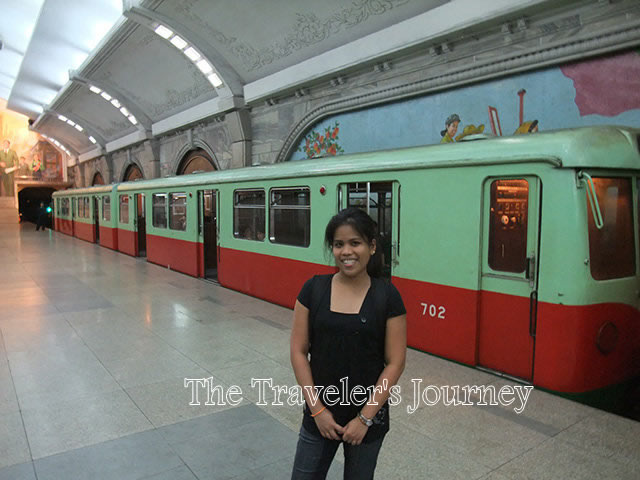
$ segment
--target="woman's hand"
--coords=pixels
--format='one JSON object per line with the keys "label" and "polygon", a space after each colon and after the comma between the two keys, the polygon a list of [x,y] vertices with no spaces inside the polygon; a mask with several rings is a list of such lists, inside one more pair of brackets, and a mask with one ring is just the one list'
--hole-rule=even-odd
{"label": "woman's hand", "polygon": [[351,445],[360,445],[369,428],[365,425],[362,422],[357,416],[344,427],[344,431],[342,436],[342,440],[347,443]]}
{"label": "woman's hand", "polygon": [[341,440],[345,428],[336,423],[331,412],[326,408],[320,413],[314,417],[313,417],[320,433],[325,438],[333,440]]}

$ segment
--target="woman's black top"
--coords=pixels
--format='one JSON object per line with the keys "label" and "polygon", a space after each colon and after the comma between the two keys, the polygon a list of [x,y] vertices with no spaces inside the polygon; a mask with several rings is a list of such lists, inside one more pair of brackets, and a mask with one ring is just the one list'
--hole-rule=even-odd
{"label": "woman's black top", "polygon": [[[407,313],[401,297],[394,285],[377,278],[371,278],[371,284],[358,314],[348,314],[330,311],[332,275],[320,275],[312,278],[305,283],[298,297],[299,302],[309,309],[310,364],[314,383],[320,392],[319,400],[330,410],[338,424],[344,426],[356,416],[369,398],[385,365],[385,339],[387,319]],[[388,402],[386,402],[373,419],[373,424],[362,441],[367,442],[378,439],[389,430]],[[319,435],[318,429],[305,402],[303,424],[306,430]],[[328,386],[336,387],[338,393],[323,395]],[[337,400],[336,405],[328,405],[327,401]]]}

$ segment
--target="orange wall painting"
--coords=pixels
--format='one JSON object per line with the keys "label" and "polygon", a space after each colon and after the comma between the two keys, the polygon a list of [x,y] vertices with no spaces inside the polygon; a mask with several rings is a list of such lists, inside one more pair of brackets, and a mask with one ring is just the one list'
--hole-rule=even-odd
{"label": "orange wall painting", "polygon": [[6,109],[7,101],[0,98],[0,149],[2,149],[6,140],[10,142],[10,149],[17,153],[18,163],[16,170],[12,172],[9,178],[0,165],[0,172],[2,176],[0,191],[4,196],[13,194],[12,186],[13,180],[22,177],[37,180],[50,181],[63,179],[63,161],[61,153],[37,133],[28,129],[28,117]]}

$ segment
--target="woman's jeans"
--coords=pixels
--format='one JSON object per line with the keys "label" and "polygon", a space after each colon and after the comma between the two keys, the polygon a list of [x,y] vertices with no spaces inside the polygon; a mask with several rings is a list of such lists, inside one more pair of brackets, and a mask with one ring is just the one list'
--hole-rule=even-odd
{"label": "woman's jeans", "polygon": [[344,468],[344,480],[368,480],[373,479],[378,456],[384,437],[369,443],[365,443],[355,446],[339,441],[331,440],[308,432],[303,426],[300,430],[293,470],[291,480],[320,480],[325,479],[331,463],[340,444],[343,443],[345,461]]}

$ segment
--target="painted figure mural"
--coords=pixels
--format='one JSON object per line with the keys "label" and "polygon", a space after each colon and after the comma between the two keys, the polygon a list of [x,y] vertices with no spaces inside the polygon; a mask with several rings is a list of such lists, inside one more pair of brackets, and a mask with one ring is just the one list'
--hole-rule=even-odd
{"label": "painted figure mural", "polygon": [[28,130],[28,117],[6,110],[6,100],[0,99],[0,195],[11,196],[15,193],[15,181],[20,179],[49,181],[63,179],[63,171],[62,156],[55,148],[36,133]]}
{"label": "painted figure mural", "polygon": [[454,113],[447,118],[445,122],[445,129],[440,132],[440,135],[443,137],[440,143],[453,143],[456,132],[457,134],[458,127],[461,121],[459,116]]}
{"label": "painted figure mural", "polygon": [[[447,145],[481,133],[494,136],[532,134],[540,131],[594,125],[623,125],[640,127],[640,50],[632,50],[494,80],[367,109],[338,114],[316,124],[300,143],[289,159],[293,161],[343,153],[355,153],[439,143]],[[332,134],[332,128],[340,125],[340,147],[330,151],[316,141],[327,141],[327,133]]]}

